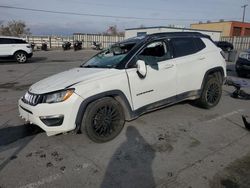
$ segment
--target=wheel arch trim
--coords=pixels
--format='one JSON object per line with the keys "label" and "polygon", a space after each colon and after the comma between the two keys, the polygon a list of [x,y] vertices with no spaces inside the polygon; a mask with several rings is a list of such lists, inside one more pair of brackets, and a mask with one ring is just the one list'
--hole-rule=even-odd
{"label": "wheel arch trim", "polygon": [[20,49],[21,50],[16,50],[13,54],[14,57],[16,53],[21,52],[25,53],[27,55],[29,54],[25,51]]}
{"label": "wheel arch trim", "polygon": [[[204,75],[201,87],[201,89],[202,91],[204,87],[207,80],[209,76],[210,75],[215,74],[215,76],[221,81],[222,85],[225,77],[225,75],[223,67],[215,67],[213,68],[212,68],[206,71],[205,75]],[[218,75],[219,72],[221,75]]]}
{"label": "wheel arch trim", "polygon": [[106,97],[111,97],[118,101],[119,103],[122,107],[124,111],[125,119],[125,120],[129,120],[132,119],[133,115],[133,112],[130,104],[127,98],[123,92],[119,90],[111,90],[109,91],[103,92],[89,97],[83,100],[83,102],[81,103],[77,113],[76,119],[75,121],[76,127],[75,131],[78,132],[80,128],[82,119],[88,105],[93,102],[99,99]]}

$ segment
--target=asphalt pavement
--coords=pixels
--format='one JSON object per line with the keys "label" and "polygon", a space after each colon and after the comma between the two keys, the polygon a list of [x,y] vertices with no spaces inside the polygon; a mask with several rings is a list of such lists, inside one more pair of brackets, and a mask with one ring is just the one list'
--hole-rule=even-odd
{"label": "asphalt pavement", "polygon": [[[55,50],[46,52],[42,51],[36,51],[33,58],[27,64],[18,64],[13,61],[0,60],[0,188],[7,188],[20,187],[24,188],[43,187],[85,187],[92,188],[127,187],[131,188],[136,187],[155,187],[159,188],[168,187],[204,188],[209,187],[250,187],[250,132],[245,129],[241,116],[250,114],[250,100],[232,99],[231,94],[235,89],[230,86],[223,86],[223,96],[218,106],[209,110],[198,108],[190,102],[184,102],[146,114],[133,121],[127,122],[121,134],[110,142],[99,144],[90,141],[85,134],[65,134],[49,137],[35,125],[27,125],[19,116],[17,108],[17,101],[33,83],[54,74],[80,65],[97,52],[92,50],[70,51]],[[234,63],[228,63],[228,75],[236,79],[243,79],[237,77],[234,70]],[[250,93],[250,88],[245,88],[245,91]],[[247,83],[250,80],[246,78]]]}

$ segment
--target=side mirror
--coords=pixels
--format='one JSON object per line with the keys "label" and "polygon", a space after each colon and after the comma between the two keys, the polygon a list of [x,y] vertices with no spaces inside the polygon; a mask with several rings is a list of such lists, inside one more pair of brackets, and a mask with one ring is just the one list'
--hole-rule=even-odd
{"label": "side mirror", "polygon": [[142,60],[138,60],[136,63],[137,68],[137,72],[140,78],[145,78],[147,73],[147,68],[145,62]]}

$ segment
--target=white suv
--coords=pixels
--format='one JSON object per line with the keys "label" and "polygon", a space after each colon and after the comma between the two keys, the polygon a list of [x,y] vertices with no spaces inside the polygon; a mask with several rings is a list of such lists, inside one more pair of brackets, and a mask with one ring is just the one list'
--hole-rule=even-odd
{"label": "white suv", "polygon": [[27,121],[36,124],[48,133],[46,135],[52,135],[73,130],[76,132],[86,131],[87,135],[94,141],[99,142],[104,142],[112,139],[118,135],[122,129],[126,120],[128,121],[136,118],[142,114],[160,108],[185,100],[196,100],[201,107],[208,108],[216,106],[221,98],[222,88],[226,75],[226,63],[220,51],[209,37],[199,33],[180,32],[178,33],[164,33],[148,35],[144,37],[139,37],[123,41],[112,46],[108,49],[104,50],[93,57],[81,66],[55,75],[40,81],[31,86],[27,92],[19,101],[19,111],[21,116]]}
{"label": "white suv", "polygon": [[21,39],[16,37],[12,37],[0,36],[0,57],[14,57],[17,62],[20,63],[24,63],[26,62],[28,58],[32,57],[33,53],[32,49],[30,44],[29,44],[25,41]]}

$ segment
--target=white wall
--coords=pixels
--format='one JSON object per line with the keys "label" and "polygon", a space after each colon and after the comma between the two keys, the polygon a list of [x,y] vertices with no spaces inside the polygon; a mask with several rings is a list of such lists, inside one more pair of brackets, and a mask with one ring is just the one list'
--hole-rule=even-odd
{"label": "white wall", "polygon": [[165,32],[198,32],[208,35],[215,41],[219,41],[221,37],[221,32],[210,31],[194,30],[182,28],[162,28],[158,27],[160,28],[148,28],[140,29],[142,28],[136,29],[130,29],[125,31],[125,39],[137,36],[137,33],[140,32],[146,32],[148,34],[158,33]]}

